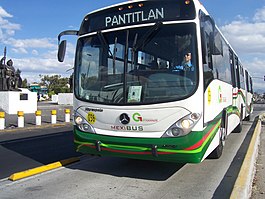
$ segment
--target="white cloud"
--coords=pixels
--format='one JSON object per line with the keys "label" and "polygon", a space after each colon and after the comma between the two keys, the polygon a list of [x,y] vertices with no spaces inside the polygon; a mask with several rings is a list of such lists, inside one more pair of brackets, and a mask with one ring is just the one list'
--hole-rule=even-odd
{"label": "white cloud", "polygon": [[253,19],[255,22],[265,22],[265,6],[262,8],[257,10],[257,11]]}
{"label": "white cloud", "polygon": [[22,72],[21,75],[23,79],[27,78],[28,82],[40,82],[39,74],[48,75],[59,74],[63,76],[69,77],[72,71],[66,72],[69,69],[73,67],[74,61],[73,59],[74,55],[75,47],[72,43],[68,43],[66,55],[65,60],[63,63],[58,62],[57,57],[57,48],[56,39],[47,38],[18,40],[13,38],[8,41],[9,45],[13,46],[11,50],[14,53],[22,55],[22,58],[12,58],[14,62],[14,66],[17,70],[18,67]]}
{"label": "white cloud", "polygon": [[0,17],[10,17],[8,18],[13,17],[12,15],[8,13],[0,6]]}
{"label": "white cloud", "polygon": [[5,18],[12,18],[13,16],[6,11],[0,6],[0,42],[4,42],[7,38],[14,35],[15,33],[15,31],[20,29],[20,25],[19,24],[8,22],[10,21]]}
{"label": "white cloud", "polygon": [[265,67],[265,56],[264,58],[265,50],[265,7],[262,8],[257,10],[257,11],[251,20],[248,19],[241,16],[236,18],[236,20],[220,28],[223,33],[232,46],[240,57],[243,64],[250,72],[253,77],[254,85],[254,90],[261,89],[265,91],[263,77],[265,74],[264,65]]}
{"label": "white cloud", "polygon": [[231,44],[235,49],[237,51],[240,53],[250,53],[254,54],[259,53],[265,53],[265,22],[253,23],[255,22],[237,21],[233,21],[233,22],[229,24],[222,27],[221,28],[221,29],[223,33]]}
{"label": "white cloud", "polygon": [[31,75],[31,79],[37,82],[39,78],[38,75],[41,74],[43,75],[48,74],[58,74],[66,76],[70,76],[70,73],[65,71],[72,67],[72,64],[73,60],[68,60],[67,59],[65,63],[59,63],[56,58],[52,59],[38,58],[25,58],[21,59],[14,59],[13,58],[14,66],[17,70],[18,68],[22,71],[21,75],[23,79],[29,73],[34,74],[36,75],[32,76]]}
{"label": "white cloud", "polygon": [[256,57],[251,60],[245,61],[244,64],[249,70],[251,70],[253,75],[257,75],[262,74],[264,73],[265,76],[265,71],[264,69],[265,63],[265,59],[257,58]]}
{"label": "white cloud", "polygon": [[11,51],[17,54],[28,54],[28,51],[24,48],[12,48]]}
{"label": "white cloud", "polygon": [[57,48],[57,45],[55,43],[55,39],[47,38],[41,38],[23,39],[17,39],[11,38],[7,40],[6,43],[16,48],[47,48],[45,49],[53,48]]}

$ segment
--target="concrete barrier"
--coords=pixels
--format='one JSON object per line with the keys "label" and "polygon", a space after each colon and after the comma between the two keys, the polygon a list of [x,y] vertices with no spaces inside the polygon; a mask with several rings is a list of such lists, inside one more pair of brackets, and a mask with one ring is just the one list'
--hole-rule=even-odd
{"label": "concrete barrier", "polygon": [[17,111],[22,111],[25,113],[34,113],[37,109],[37,93],[35,92],[31,92],[27,89],[19,89],[23,91],[1,91],[0,94],[0,108],[1,108],[8,114],[17,114]]}
{"label": "concrete barrier", "polygon": [[[0,133],[4,130],[9,130],[7,131],[18,129],[14,127],[19,127],[20,129],[24,127],[28,128],[33,127],[33,128],[37,127],[46,126],[49,124],[57,124],[59,120],[59,123],[70,123],[71,121],[71,109],[67,108],[63,109],[65,110],[56,110],[58,109],[52,110],[38,110],[33,114],[27,114],[26,115],[24,111],[19,111],[15,114],[8,114],[4,111],[0,110]],[[64,125],[66,124],[61,124]]]}
{"label": "concrete barrier", "polygon": [[36,125],[39,126],[40,126],[42,122],[41,119],[41,112],[42,111],[38,110],[35,112],[36,118]]}
{"label": "concrete barrier", "polygon": [[58,104],[61,105],[73,105],[73,93],[58,93]]}
{"label": "concrete barrier", "polygon": [[65,122],[70,122],[70,109],[65,109]]}
{"label": "concrete barrier", "polygon": [[19,128],[23,128],[24,126],[24,112],[23,111],[19,111],[17,112],[18,120],[18,126]]}
{"label": "concrete barrier", "polygon": [[57,114],[56,116],[57,112],[56,110],[52,110],[51,113],[51,122],[52,124],[56,124],[57,118]]}
{"label": "concrete barrier", "polygon": [[3,130],[5,127],[5,112],[0,112],[0,130]]}

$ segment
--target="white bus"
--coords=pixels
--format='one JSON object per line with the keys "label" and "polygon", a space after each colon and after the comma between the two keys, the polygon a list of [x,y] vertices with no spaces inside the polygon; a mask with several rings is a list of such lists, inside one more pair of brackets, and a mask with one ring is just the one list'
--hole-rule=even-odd
{"label": "white bus", "polygon": [[226,138],[233,131],[240,132],[242,127],[242,119],[249,118],[252,111],[252,81],[250,75],[242,66],[235,52],[219,31],[211,17],[198,0],[136,0],[113,5],[90,13],[85,16],[78,31],[69,30],[61,32],[58,37],[59,43],[58,60],[63,62],[66,49],[66,40],[61,41],[61,37],[65,35],[78,35],[74,71],[74,143],[78,152],[103,156],[113,156],[149,160],[190,163],[199,163],[207,157],[217,158],[221,156]]}

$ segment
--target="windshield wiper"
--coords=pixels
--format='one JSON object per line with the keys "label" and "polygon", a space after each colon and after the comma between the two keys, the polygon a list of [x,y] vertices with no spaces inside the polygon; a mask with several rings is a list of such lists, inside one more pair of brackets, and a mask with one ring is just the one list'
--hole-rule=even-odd
{"label": "windshield wiper", "polygon": [[109,52],[112,57],[113,55],[109,48],[109,45],[104,36],[102,32],[100,31],[98,31],[97,34],[100,41],[103,46],[108,48],[108,52]]}
{"label": "windshield wiper", "polygon": [[133,47],[131,50],[131,60],[132,58],[131,62],[132,60],[131,64],[132,68],[131,66],[131,70],[134,70],[135,69],[136,61],[135,62],[136,55],[135,57],[136,49],[135,50],[136,45],[138,36],[138,33],[136,33],[134,38]]}
{"label": "windshield wiper", "polygon": [[[158,23],[154,23],[156,24],[150,28],[148,32],[145,33],[139,41],[135,42],[134,46],[133,46],[132,50],[135,52],[139,49],[140,49],[154,37],[163,24],[162,22],[156,22]],[[136,39],[137,41],[137,38]]]}
{"label": "windshield wiper", "polygon": [[117,37],[115,37],[115,40],[113,52],[113,57],[112,55],[113,59],[113,74],[117,73],[115,72],[116,70],[116,56],[117,48],[116,50],[117,46]]}
{"label": "windshield wiper", "polygon": [[115,72],[116,70],[116,59],[117,43],[117,37],[115,37],[115,41],[114,45],[113,54],[111,51],[109,47],[109,45],[102,32],[100,31],[98,31],[97,34],[100,41],[103,46],[108,48],[108,51],[110,55],[111,58],[112,56],[113,64],[113,74],[117,73]]}

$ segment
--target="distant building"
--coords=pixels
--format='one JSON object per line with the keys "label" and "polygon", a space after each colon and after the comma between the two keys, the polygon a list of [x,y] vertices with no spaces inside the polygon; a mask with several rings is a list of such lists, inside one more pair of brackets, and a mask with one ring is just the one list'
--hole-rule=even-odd
{"label": "distant building", "polygon": [[38,94],[38,100],[41,101],[49,99],[48,92],[48,88],[45,86],[41,86],[38,84],[30,84],[29,90],[33,92],[37,92]]}

